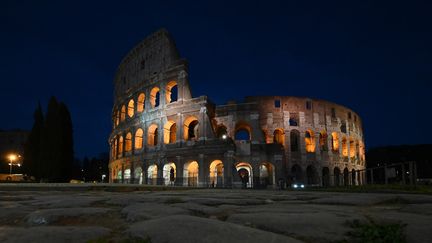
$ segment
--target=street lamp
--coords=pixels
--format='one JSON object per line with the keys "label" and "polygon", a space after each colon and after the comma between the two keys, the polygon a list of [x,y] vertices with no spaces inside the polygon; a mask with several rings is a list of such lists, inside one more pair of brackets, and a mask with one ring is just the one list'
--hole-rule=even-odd
{"label": "street lamp", "polygon": [[[21,157],[20,155],[12,154],[11,153],[8,157],[10,161],[9,165],[10,167],[10,175],[12,175],[12,168],[14,161]],[[19,168],[21,165],[20,163],[17,164]]]}

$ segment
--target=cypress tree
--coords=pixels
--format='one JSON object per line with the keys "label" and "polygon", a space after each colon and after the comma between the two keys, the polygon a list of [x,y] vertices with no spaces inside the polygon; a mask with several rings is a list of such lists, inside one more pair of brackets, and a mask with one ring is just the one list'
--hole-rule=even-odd
{"label": "cypress tree", "polygon": [[69,110],[64,103],[59,103],[59,120],[60,130],[58,135],[60,136],[60,151],[58,164],[61,177],[57,179],[66,182],[70,180],[74,161],[73,140],[73,131],[72,122]]}
{"label": "cypress tree", "polygon": [[55,97],[51,97],[49,102],[44,126],[44,130],[42,134],[40,164],[40,168],[41,178],[45,181],[53,181],[55,178],[57,173],[59,173],[58,169],[56,165],[57,164],[60,151],[59,150],[59,144],[60,140],[58,134],[59,130],[58,113],[58,107],[59,105]]}
{"label": "cypress tree", "polygon": [[42,134],[44,125],[44,121],[43,112],[40,103],[39,103],[33,115],[34,119],[34,123],[24,148],[23,168],[25,173],[29,176],[34,176],[38,180],[40,179],[39,168],[40,157],[41,139]]}

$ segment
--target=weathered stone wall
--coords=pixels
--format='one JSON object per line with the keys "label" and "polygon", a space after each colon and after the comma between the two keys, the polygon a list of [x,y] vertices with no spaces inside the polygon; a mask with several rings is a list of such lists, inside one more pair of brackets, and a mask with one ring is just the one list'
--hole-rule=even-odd
{"label": "weathered stone wall", "polygon": [[[243,103],[214,106],[205,96],[193,98],[189,86],[187,62],[181,59],[177,51],[173,40],[165,30],[161,30],[148,37],[134,48],[123,60],[118,69],[115,79],[114,105],[112,114],[113,122],[113,130],[109,138],[111,150],[110,171],[111,182],[162,184],[198,186],[246,186],[250,187],[273,186],[279,181],[326,185],[343,183],[352,184],[361,184],[362,180],[360,171],[364,169],[364,145],[361,121],[358,115],[348,108],[326,101],[307,98],[270,96],[260,97],[247,97]],[[239,131],[247,132],[248,138],[237,138]],[[348,172],[353,172],[352,180],[346,178]],[[335,143],[340,146],[332,148]]]}

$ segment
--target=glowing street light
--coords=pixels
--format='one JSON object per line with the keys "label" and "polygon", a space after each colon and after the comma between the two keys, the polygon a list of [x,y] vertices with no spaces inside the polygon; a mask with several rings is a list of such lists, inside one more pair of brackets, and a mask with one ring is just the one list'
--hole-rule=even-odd
{"label": "glowing street light", "polygon": [[[12,166],[14,165],[14,161],[21,157],[20,155],[13,154],[9,154],[11,155],[8,155],[8,157],[10,161],[9,165],[10,167],[10,175],[12,175]],[[15,164],[19,167],[22,165],[19,163]]]}

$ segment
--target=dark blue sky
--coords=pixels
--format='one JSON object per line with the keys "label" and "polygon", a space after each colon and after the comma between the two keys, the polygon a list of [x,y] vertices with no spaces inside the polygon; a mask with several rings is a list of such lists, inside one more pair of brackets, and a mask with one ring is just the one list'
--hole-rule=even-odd
{"label": "dark blue sky", "polygon": [[93,156],[108,150],[107,139],[111,130],[112,82],[117,66],[125,54],[148,34],[163,26],[174,36],[181,55],[190,61],[190,80],[194,96],[208,95],[216,104],[250,95],[290,95],[326,99],[352,108],[362,117],[367,147],[382,145],[432,143],[431,117],[432,63],[432,5],[426,1],[236,1],[111,1],[33,1],[3,0],[0,4],[0,91],[1,129],[23,128],[30,129],[33,122],[32,115],[39,99],[45,110],[49,96],[54,95],[69,106],[73,120],[76,156]]}

